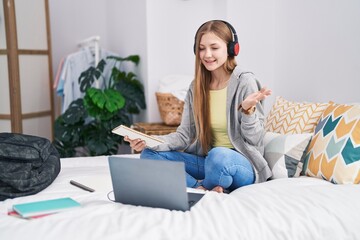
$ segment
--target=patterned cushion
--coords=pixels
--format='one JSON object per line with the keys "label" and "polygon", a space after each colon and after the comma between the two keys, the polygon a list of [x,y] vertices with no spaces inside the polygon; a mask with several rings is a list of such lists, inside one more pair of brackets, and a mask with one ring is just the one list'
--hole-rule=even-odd
{"label": "patterned cushion", "polygon": [[306,175],[325,179],[334,183],[360,183],[360,105],[331,104],[323,113],[315,130],[314,136],[309,145],[306,155],[304,169]]}
{"label": "patterned cushion", "polygon": [[274,132],[284,134],[291,134],[312,133],[320,117],[324,110],[328,107],[329,103],[305,103],[292,102],[285,99],[281,97],[277,97],[275,103],[269,113],[266,120],[265,130],[270,132]]}
{"label": "patterned cushion", "polygon": [[308,133],[302,134],[295,134],[283,135],[278,133],[268,132],[264,136],[265,151],[264,156],[273,172],[273,179],[280,178],[297,177],[300,175],[303,165],[301,160],[310,141],[312,134]]}

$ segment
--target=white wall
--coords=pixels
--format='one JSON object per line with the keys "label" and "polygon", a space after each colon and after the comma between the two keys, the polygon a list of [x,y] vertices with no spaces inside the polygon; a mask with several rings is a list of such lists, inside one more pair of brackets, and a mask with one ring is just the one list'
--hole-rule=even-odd
{"label": "white wall", "polygon": [[[237,58],[238,65],[254,73],[263,86],[266,86],[274,90],[275,82],[275,64],[274,60],[275,56],[275,34],[274,30],[275,22],[275,18],[274,1],[264,0],[251,1],[245,0],[229,0],[228,7],[228,21],[236,28],[240,46],[240,53]],[[267,112],[270,109],[274,100],[274,94],[265,101],[265,106]]]}
{"label": "white wall", "polygon": [[100,43],[103,47],[107,48],[108,35],[107,30],[108,26],[107,21],[107,7],[102,0],[62,0],[61,1],[55,0],[49,0],[50,23],[52,44],[53,68],[56,71],[60,62],[61,58],[73,52],[78,50],[78,43],[82,40],[94,35],[97,35],[101,37]]}
{"label": "white wall", "polygon": [[271,105],[275,96],[282,96],[290,100],[299,101],[310,101],[323,102],[332,101],[341,103],[360,102],[358,91],[360,84],[360,1],[356,0],[345,1],[333,0],[306,0],[300,1],[290,0],[275,0],[271,1],[265,0],[252,1],[242,0],[232,0],[229,4],[228,16],[230,21],[237,27],[239,38],[242,48],[240,56],[238,57],[240,64],[246,65],[255,72],[262,83],[273,89],[273,97],[267,101],[267,111]]}
{"label": "white wall", "polygon": [[[140,62],[138,67],[134,68],[134,65],[125,66],[132,69],[138,77],[138,78],[144,85],[145,90],[147,90],[149,85],[148,78],[148,56],[147,51],[148,45],[147,34],[146,7],[146,0],[136,0],[132,1],[126,0],[107,0],[107,12],[106,16],[107,20],[108,38],[108,48],[123,57],[136,54],[140,56]],[[135,116],[134,121],[141,121],[146,118],[147,111],[143,111],[139,116]],[[144,93],[148,96],[147,92]]]}
{"label": "white wall", "polygon": [[255,1],[245,0],[150,0],[136,0],[132,1],[124,0],[64,0],[60,1],[50,0],[50,10],[53,50],[53,62],[55,70],[61,57],[70,52],[76,50],[76,42],[91,35],[101,35],[101,45],[124,56],[131,54],[140,54],[141,60],[138,75],[145,85],[146,91],[147,110],[140,116],[140,120],[149,121],[160,121],[154,92],[158,89],[159,80],[167,74],[192,74],[194,66],[193,44],[195,31],[204,22],[211,19],[223,19],[228,21],[236,28],[241,46],[241,52],[237,58],[239,65],[254,72],[263,85],[271,87],[274,93],[267,103],[266,110],[270,108],[275,96],[281,95],[290,100],[299,101],[312,101],[359,102],[360,98],[358,93],[360,72],[360,0],[342,0],[259,0]]}
{"label": "white wall", "polygon": [[292,1],[283,0],[277,1],[276,12],[276,48],[275,63],[276,75],[275,86],[276,94],[299,101],[303,100],[325,102],[330,100],[341,103],[352,102],[360,102],[359,90],[360,84],[360,1],[356,0],[341,1],[337,0],[314,0]]}
{"label": "white wall", "polygon": [[204,22],[210,19],[218,18],[220,19],[226,16],[226,1],[222,1],[220,5],[218,0],[196,0],[192,1],[174,0],[153,0],[148,2],[147,7],[147,27],[148,65],[148,82],[147,97],[148,109],[147,120],[151,122],[161,121],[156,100],[154,93],[158,90],[160,79],[167,75],[174,74],[178,74],[193,75],[194,71],[194,55],[193,50],[194,40],[194,36],[199,26]]}

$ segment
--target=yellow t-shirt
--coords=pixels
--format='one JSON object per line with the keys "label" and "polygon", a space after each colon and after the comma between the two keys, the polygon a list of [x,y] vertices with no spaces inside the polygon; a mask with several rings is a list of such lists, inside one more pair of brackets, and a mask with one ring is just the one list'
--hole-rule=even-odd
{"label": "yellow t-shirt", "polygon": [[227,132],[227,124],[226,107],[227,87],[220,90],[210,90],[210,120],[212,131],[214,138],[214,147],[223,147],[234,148],[230,141]]}

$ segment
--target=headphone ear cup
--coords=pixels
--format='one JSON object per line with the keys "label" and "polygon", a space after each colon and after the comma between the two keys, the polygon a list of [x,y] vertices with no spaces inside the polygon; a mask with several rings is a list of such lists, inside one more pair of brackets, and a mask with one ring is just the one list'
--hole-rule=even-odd
{"label": "headphone ear cup", "polygon": [[228,52],[229,56],[234,57],[232,56],[237,56],[240,50],[240,46],[238,42],[237,42],[231,41],[233,42],[229,42],[228,47]]}
{"label": "headphone ear cup", "polygon": [[237,42],[236,41],[234,48],[234,55],[237,56],[239,54],[240,50],[240,44]]}

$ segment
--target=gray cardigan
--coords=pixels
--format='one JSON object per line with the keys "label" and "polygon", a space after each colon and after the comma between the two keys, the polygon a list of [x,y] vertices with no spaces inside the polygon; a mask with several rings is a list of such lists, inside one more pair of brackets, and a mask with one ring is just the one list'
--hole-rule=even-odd
{"label": "gray cardigan", "polygon": [[[260,84],[252,72],[244,72],[237,66],[231,75],[227,91],[227,104],[226,109],[227,115],[228,135],[231,142],[237,151],[245,155],[251,162],[256,173],[256,182],[264,182],[273,175],[263,155],[264,151],[263,137],[265,133],[264,126],[264,119],[263,102],[257,104],[255,113],[250,115],[246,115],[237,109],[243,100],[250,94],[257,91],[261,88]],[[194,154],[203,155],[200,143],[195,138],[196,132],[193,111],[193,88],[194,82],[192,82],[186,96],[182,118],[180,125],[175,132],[167,135],[156,136],[166,142],[151,149],[161,151],[177,150]]]}

